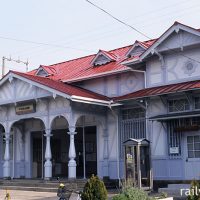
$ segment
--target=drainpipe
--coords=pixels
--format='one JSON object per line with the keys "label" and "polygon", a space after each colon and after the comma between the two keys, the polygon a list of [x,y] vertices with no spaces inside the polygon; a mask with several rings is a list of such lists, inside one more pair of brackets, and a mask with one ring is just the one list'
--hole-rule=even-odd
{"label": "drainpipe", "polygon": [[144,86],[146,89],[147,85],[147,80],[146,75],[146,71],[141,70],[137,70],[131,69],[132,73],[133,72],[143,73],[144,75]]}
{"label": "drainpipe", "polygon": [[112,113],[117,120],[117,170],[118,184],[119,188],[121,186],[120,171],[119,155],[119,127],[118,129],[119,121],[118,116],[112,108],[111,106],[109,107]]}

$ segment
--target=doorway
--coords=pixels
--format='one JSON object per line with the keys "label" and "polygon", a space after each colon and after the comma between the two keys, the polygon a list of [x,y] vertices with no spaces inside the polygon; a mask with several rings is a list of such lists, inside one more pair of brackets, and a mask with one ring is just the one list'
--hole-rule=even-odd
{"label": "doorway", "polygon": [[32,178],[43,178],[44,170],[44,159],[45,145],[44,147],[45,141],[45,137],[42,135],[44,134],[43,131],[36,131],[38,132],[33,132],[31,133],[32,143]]}
{"label": "doorway", "polygon": [[58,129],[52,131],[53,136],[51,138],[51,142],[52,160],[52,176],[57,178],[58,177],[67,178],[68,176],[68,160],[69,143],[70,143],[69,139],[69,135],[67,134],[68,130],[64,129]]}
{"label": "doorway", "polygon": [[75,130],[77,130],[77,134],[75,137],[76,152],[77,170],[77,177],[83,178],[87,178],[91,176],[93,174],[97,175],[97,141],[96,126],[89,126],[85,127],[80,127]]}

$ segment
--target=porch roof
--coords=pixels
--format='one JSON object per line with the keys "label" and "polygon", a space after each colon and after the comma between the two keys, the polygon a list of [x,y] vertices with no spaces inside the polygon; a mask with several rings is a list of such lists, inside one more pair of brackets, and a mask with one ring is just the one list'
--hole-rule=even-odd
{"label": "porch roof", "polygon": [[195,117],[200,117],[200,111],[188,111],[186,112],[172,113],[160,115],[154,116],[149,118],[150,121],[166,121],[174,119],[186,118]]}
{"label": "porch roof", "polygon": [[[14,71],[10,71],[8,74],[12,73],[19,76],[24,78],[42,85],[54,90],[57,91],[61,92],[61,93],[69,95],[73,100],[73,97],[80,97],[87,98],[92,100],[101,101],[110,102],[110,99],[107,97],[90,91],[73,85],[64,83],[62,82],[53,80],[45,77],[35,76],[28,74]],[[2,81],[4,79],[3,77]]]}
{"label": "porch roof", "polygon": [[131,93],[119,97],[115,97],[114,100],[117,101],[121,101],[133,99],[137,99],[146,97],[159,96],[167,94],[169,94],[181,92],[192,91],[190,90],[200,89],[200,80],[197,80],[195,81],[184,82],[180,83],[167,85],[155,87],[147,88]]}

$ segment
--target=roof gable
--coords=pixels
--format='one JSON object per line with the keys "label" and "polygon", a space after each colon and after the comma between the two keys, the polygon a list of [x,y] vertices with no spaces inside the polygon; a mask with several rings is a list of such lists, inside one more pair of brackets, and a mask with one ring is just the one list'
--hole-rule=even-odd
{"label": "roof gable", "polygon": [[126,56],[129,57],[140,55],[148,48],[144,45],[142,45],[144,44],[138,41],[137,40],[127,53]]}
{"label": "roof gable", "polygon": [[[156,52],[156,48],[162,44],[164,44],[164,41],[166,41],[166,39],[170,39],[171,35],[175,33],[178,34],[184,31],[185,32],[189,33],[195,36],[200,36],[200,32],[197,30],[191,27],[185,25],[178,22],[175,22],[169,29],[160,36],[158,40],[153,43],[152,46],[151,46],[141,55],[140,59],[142,60],[148,56],[150,54],[154,54]],[[165,44],[165,48],[168,49],[168,50],[173,48],[167,47],[169,46]]]}
{"label": "roof gable", "polygon": [[96,55],[91,62],[91,63],[93,66],[102,65],[106,64],[112,61],[116,61],[117,57],[117,56],[112,53],[104,51],[105,50],[99,50],[99,51]]}
{"label": "roof gable", "polygon": [[35,74],[36,76],[40,76],[45,77],[49,75],[47,71],[46,71],[42,65],[40,65],[40,66],[37,70]]}
{"label": "roof gable", "polygon": [[57,95],[71,100],[86,103],[95,104],[107,106],[110,105],[110,99],[107,97],[90,91],[73,85],[62,83],[64,82],[57,81],[44,77],[36,76],[23,73],[14,71],[10,71],[7,75],[2,78],[0,82],[0,86],[2,85],[9,80],[11,82],[14,78],[17,79],[21,80],[27,83],[31,86],[33,86],[32,85],[47,91],[55,98]]}

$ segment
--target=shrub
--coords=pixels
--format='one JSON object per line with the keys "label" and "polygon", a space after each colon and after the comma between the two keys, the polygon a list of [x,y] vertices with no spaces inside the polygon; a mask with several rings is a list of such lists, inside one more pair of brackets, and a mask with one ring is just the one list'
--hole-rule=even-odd
{"label": "shrub", "polygon": [[[199,195],[200,186],[198,182],[199,181],[193,180],[191,183],[191,190],[190,195],[186,198],[189,200],[200,200],[200,193]],[[192,190],[197,190],[197,192],[193,192]]]}
{"label": "shrub", "polygon": [[138,199],[145,200],[150,200],[154,198],[147,197],[149,196],[142,190],[136,188],[130,187],[128,188],[123,189],[122,193],[118,195],[113,197],[112,200],[140,200]]}
{"label": "shrub", "polygon": [[92,175],[90,179],[87,182],[84,187],[83,192],[81,195],[81,199],[84,200],[107,200],[107,191],[103,182],[104,181],[102,181],[96,176]]}

